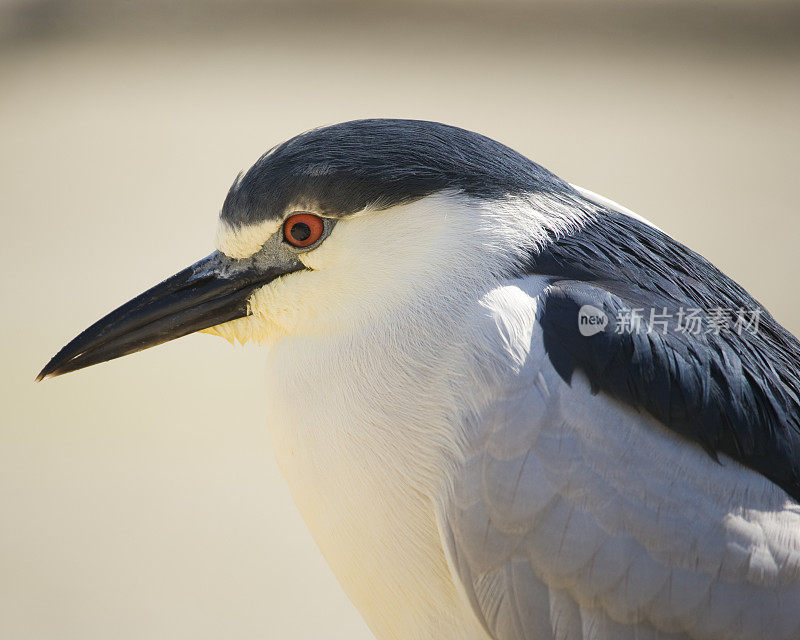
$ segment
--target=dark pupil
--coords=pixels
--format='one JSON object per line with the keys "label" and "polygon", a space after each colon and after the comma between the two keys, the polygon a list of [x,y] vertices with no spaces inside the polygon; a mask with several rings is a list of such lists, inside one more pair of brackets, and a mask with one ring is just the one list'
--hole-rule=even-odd
{"label": "dark pupil", "polygon": [[311,230],[308,224],[300,222],[293,224],[290,230],[290,234],[295,241],[302,242],[309,238],[311,234]]}

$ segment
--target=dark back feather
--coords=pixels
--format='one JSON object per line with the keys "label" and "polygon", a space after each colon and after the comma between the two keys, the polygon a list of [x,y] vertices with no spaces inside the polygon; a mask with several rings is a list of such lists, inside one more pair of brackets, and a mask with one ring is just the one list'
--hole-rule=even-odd
{"label": "dark back feather", "polygon": [[[745,290],[701,256],[649,225],[614,211],[605,210],[578,231],[557,239],[543,251],[531,256],[526,272],[552,276],[553,280],[540,314],[547,354],[562,378],[569,382],[576,368],[588,375],[593,391],[606,393],[627,404],[645,410],[675,432],[699,444],[714,458],[721,452],[764,475],[800,502],[800,343],[757,302]],[[578,312],[584,304],[603,310],[610,322],[605,330],[587,338],[578,330]],[[665,323],[633,332],[625,319],[633,309],[643,309],[646,321],[652,308]],[[696,334],[681,330],[680,310],[701,309],[702,331]],[[749,321],[758,316],[758,327],[735,326],[739,310],[745,310]],[[731,310],[726,326],[710,317],[718,309]]]}

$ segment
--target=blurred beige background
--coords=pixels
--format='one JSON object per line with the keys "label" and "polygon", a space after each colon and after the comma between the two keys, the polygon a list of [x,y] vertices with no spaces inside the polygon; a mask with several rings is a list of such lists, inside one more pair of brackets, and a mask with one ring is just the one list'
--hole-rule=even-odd
{"label": "blurred beige background", "polygon": [[269,146],[310,127],[358,117],[393,116],[442,120],[497,137],[570,180],[629,206],[702,253],[742,283],[794,332],[800,331],[800,293],[796,286],[800,229],[796,188],[800,167],[800,4],[779,2],[592,2],[540,3],[443,0],[411,3],[100,2],[2,2],[0,6],[0,189],[2,222],[0,428],[0,639],[369,638],[368,631],[333,579],[301,522],[273,461],[263,422],[261,351],[233,348],[218,339],[200,335],[39,385],[32,384],[38,369],[69,339],[108,310],[212,249],[216,214],[231,181]]}

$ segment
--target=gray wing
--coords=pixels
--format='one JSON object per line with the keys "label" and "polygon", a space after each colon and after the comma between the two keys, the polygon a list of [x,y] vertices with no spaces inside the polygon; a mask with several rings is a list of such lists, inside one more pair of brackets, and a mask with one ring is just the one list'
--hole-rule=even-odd
{"label": "gray wing", "polygon": [[772,482],[722,454],[717,464],[700,446],[674,433],[653,418],[592,389],[580,370],[575,372],[569,385],[554,369],[545,351],[536,312],[547,292],[541,279],[531,277],[498,289],[484,301],[488,316],[480,331],[496,373],[494,397],[464,426],[469,436],[449,490],[438,506],[438,522],[451,569],[477,617],[494,640],[669,638],[800,638],[800,507]]}

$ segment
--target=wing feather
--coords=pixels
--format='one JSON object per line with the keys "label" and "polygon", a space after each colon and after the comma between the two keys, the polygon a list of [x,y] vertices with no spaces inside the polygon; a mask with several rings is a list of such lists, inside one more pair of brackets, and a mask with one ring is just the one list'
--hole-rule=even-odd
{"label": "wing feather", "polygon": [[[495,397],[475,420],[462,462],[452,479],[452,490],[439,506],[438,519],[450,563],[476,615],[494,640],[519,640],[661,638],[789,639],[800,637],[800,508],[778,485],[721,453],[717,464],[698,444],[677,434],[649,415],[594,390],[587,377],[576,369],[568,384],[550,362],[536,317],[547,293],[536,278],[525,278],[499,290],[486,300],[485,343],[497,362],[499,352],[507,353],[507,372],[499,376]],[[694,384],[692,370],[664,360],[653,367],[673,367]],[[520,312],[529,314],[529,323],[519,321]],[[681,358],[665,350],[665,358]],[[736,368],[735,358],[725,366]]]}

